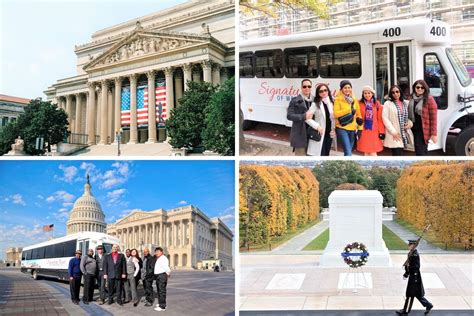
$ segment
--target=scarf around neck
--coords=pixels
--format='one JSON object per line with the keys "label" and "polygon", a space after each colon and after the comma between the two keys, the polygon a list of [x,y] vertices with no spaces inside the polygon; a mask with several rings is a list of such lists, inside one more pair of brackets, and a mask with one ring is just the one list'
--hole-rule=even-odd
{"label": "scarf around neck", "polygon": [[368,101],[364,99],[365,107],[364,127],[365,130],[372,130],[373,125],[374,109],[373,110],[374,105],[372,100]]}
{"label": "scarf around neck", "polygon": [[345,100],[346,100],[351,106],[354,101],[352,97],[350,96],[348,96],[344,95]]}
{"label": "scarf around neck", "polygon": [[[408,110],[409,114],[409,118],[414,124],[415,122],[415,113],[416,113],[421,116],[422,114],[423,101],[424,101],[423,95],[418,97],[417,97],[415,93],[414,93],[409,103]],[[415,103],[416,101],[416,105]]]}

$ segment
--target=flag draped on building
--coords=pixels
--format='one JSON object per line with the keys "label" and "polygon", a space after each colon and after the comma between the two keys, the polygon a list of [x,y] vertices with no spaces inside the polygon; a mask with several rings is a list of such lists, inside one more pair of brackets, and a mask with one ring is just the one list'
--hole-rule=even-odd
{"label": "flag draped on building", "polygon": [[44,225],[43,228],[43,232],[48,232],[54,230],[54,224],[50,224],[52,225]]}
{"label": "flag draped on building", "polygon": [[[148,121],[149,93],[147,85],[137,85],[137,96],[136,100],[137,104],[137,125],[142,126],[148,125]],[[160,110],[161,112],[161,118],[166,121],[167,117],[166,90],[165,79],[158,79],[155,88],[155,99],[156,119],[156,123],[160,122]],[[130,126],[131,117],[130,110],[130,87],[122,87],[121,104],[121,126]]]}

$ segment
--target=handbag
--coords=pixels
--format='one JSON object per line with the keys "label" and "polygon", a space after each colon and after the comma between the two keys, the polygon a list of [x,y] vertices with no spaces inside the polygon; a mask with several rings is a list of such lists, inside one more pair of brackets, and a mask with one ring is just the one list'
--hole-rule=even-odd
{"label": "handbag", "polygon": [[307,129],[307,135],[308,139],[310,139],[317,142],[321,141],[321,134],[316,130],[310,126],[308,126]]}
{"label": "handbag", "polygon": [[349,124],[353,121],[354,115],[355,114],[351,114],[354,112],[354,105],[352,102],[351,107],[351,112],[348,113],[338,118],[338,120],[341,126],[345,126]]}

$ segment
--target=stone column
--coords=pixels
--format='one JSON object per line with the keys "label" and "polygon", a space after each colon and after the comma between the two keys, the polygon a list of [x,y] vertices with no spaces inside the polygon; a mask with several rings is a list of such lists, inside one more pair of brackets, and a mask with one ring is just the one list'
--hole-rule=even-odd
{"label": "stone column", "polygon": [[229,77],[229,72],[227,68],[223,68],[222,71],[222,81],[225,82]]}
{"label": "stone column", "polygon": [[165,74],[166,86],[166,91],[167,117],[168,119],[170,116],[171,111],[174,107],[174,102],[173,81],[173,68],[169,67],[168,67],[164,70]]}
{"label": "stone column", "polygon": [[94,115],[96,116],[96,134],[99,134],[100,137],[101,127],[101,121],[102,101],[102,90],[101,86],[97,86],[97,107]]}
{"label": "stone column", "polygon": [[75,133],[80,134],[82,133],[82,120],[83,122],[82,115],[82,101],[81,94],[77,93],[79,94],[76,94],[76,129]]}
{"label": "stone column", "polygon": [[192,81],[196,82],[200,82],[201,80],[201,68],[199,68],[196,64],[192,69]]}
{"label": "stone column", "polygon": [[146,143],[157,143],[156,118],[156,93],[155,78],[156,72],[153,70],[146,73],[148,80],[148,139]]}
{"label": "stone column", "polygon": [[103,145],[107,144],[107,123],[108,109],[107,104],[108,106],[107,97],[108,93],[107,92],[108,89],[106,80],[102,80],[101,83],[101,104],[100,111],[101,115],[100,126],[100,140],[99,145]]}
{"label": "stone column", "polygon": [[95,126],[93,114],[94,114],[95,102],[95,85],[93,82],[88,82],[87,85],[88,89],[89,87],[89,92],[87,96],[87,103],[88,101],[86,114],[87,128],[87,145],[91,145],[95,144]]}
{"label": "stone column", "polygon": [[212,69],[212,81],[214,85],[219,85],[221,84],[220,77],[220,71],[221,67],[220,64],[214,63],[213,62]]}
{"label": "stone column", "polygon": [[216,232],[216,236],[215,249],[215,258],[218,259],[219,257],[219,231],[217,228]]}
{"label": "stone column", "polygon": [[188,63],[186,64],[184,64],[182,68],[183,69],[184,81],[184,90],[186,91],[188,88],[187,82],[190,81],[192,81],[192,64]]}
{"label": "stone column", "polygon": [[179,99],[182,97],[183,93],[183,77],[181,73],[179,72],[178,71],[175,75],[174,81],[175,85],[176,107],[177,106],[179,106]]}
{"label": "stone column", "polygon": [[209,60],[207,60],[202,62],[203,74],[203,80],[206,82],[211,82],[212,84],[212,62]]}
{"label": "stone column", "polygon": [[[122,77],[118,77],[114,79],[115,85],[115,97],[114,120],[114,132],[116,133],[120,131],[121,125],[121,93]],[[115,135],[114,133],[114,143],[116,142]]]}
{"label": "stone column", "polygon": [[108,111],[107,120],[107,143],[109,144],[113,142],[114,130],[113,132],[114,127],[113,122],[113,108],[114,110],[113,103],[113,96],[111,86],[109,86],[107,90],[107,107]]}
{"label": "stone column", "polygon": [[130,101],[130,113],[131,117],[130,128],[130,139],[128,143],[131,144],[136,144],[138,139],[137,122],[137,83],[138,75],[136,74],[131,74],[129,80],[130,78],[130,94],[131,92]]}
{"label": "stone column", "polygon": [[66,98],[66,112],[68,116],[69,128],[69,130],[72,134],[74,131],[73,121],[72,112],[72,95],[67,95]]}

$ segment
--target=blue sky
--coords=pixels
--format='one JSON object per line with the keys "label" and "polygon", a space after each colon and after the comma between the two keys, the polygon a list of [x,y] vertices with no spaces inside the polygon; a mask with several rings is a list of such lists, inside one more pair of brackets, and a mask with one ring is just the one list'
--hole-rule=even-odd
{"label": "blue sky", "polygon": [[93,33],[101,29],[155,12],[187,1],[184,0],[99,0],[5,0],[0,0],[0,59],[1,63],[0,80],[0,94],[4,94],[27,98],[46,97],[42,92],[59,79],[76,76],[76,57],[73,46],[89,42]]}
{"label": "blue sky", "polygon": [[92,192],[99,201],[106,216],[106,222],[111,223],[136,209],[149,211],[161,208],[168,209],[191,204],[197,206],[209,217],[218,216],[234,231],[235,196],[234,191],[234,161],[138,161],[77,160],[59,161],[0,161],[0,181],[2,188],[0,195],[0,259],[5,258],[5,248],[13,246],[24,246],[47,240],[49,234],[42,231],[43,225],[55,224],[55,236],[66,235],[66,221],[76,199],[82,196],[87,172],[91,177]]}

